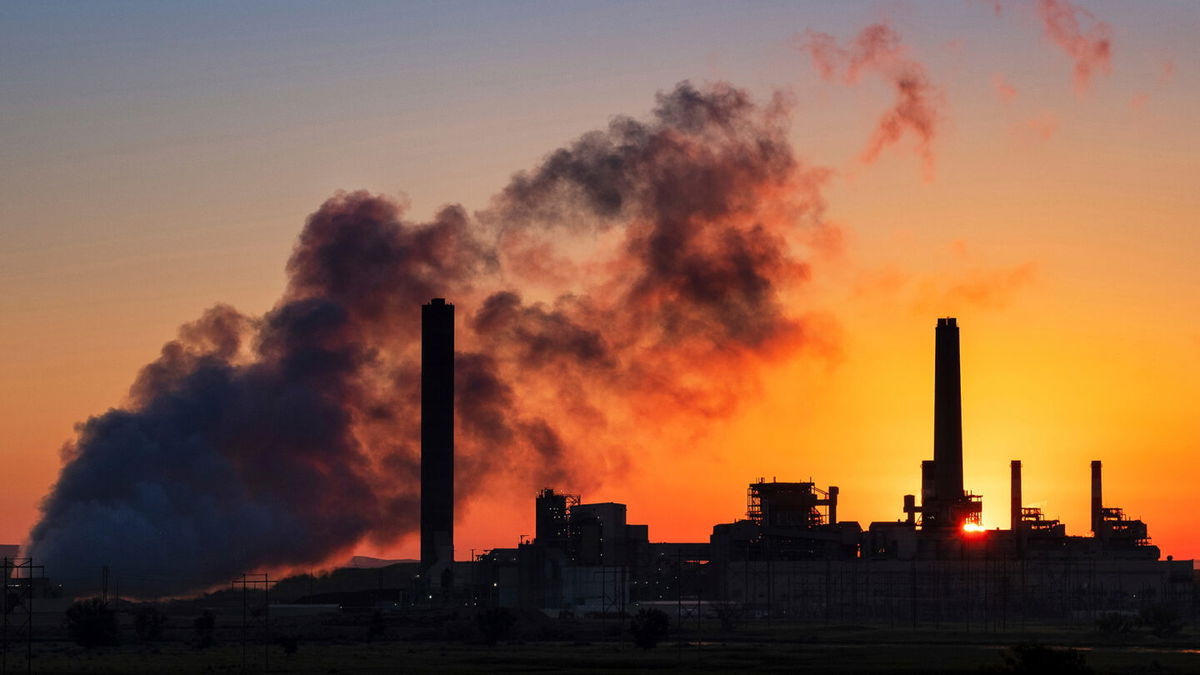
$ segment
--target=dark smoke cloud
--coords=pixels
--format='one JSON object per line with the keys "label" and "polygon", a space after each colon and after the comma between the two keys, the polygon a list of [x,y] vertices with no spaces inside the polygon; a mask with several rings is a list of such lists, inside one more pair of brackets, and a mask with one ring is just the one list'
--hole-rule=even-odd
{"label": "dark smoke cloud", "polygon": [[787,141],[788,109],[780,98],[759,106],[744,92],[724,84],[700,88],[684,83],[660,96],[649,119],[621,118],[551,154],[535,169],[515,175],[487,210],[472,216],[458,206],[446,206],[428,223],[409,222],[397,202],[365,192],[337,193],[310,216],[288,264],[288,285],[279,303],[263,317],[249,317],[219,305],[186,327],[138,377],[125,407],[88,419],[64,451],[65,465],[30,536],[32,551],[60,579],[93,579],[101,565],[112,565],[125,591],[143,595],[184,593],[220,584],[248,569],[314,566],[349,551],[362,540],[389,543],[415,532],[419,491],[419,304],[445,296],[458,306],[456,386],[459,502],[465,504],[496,484],[531,490],[549,484],[584,490],[619,472],[652,443],[645,418],[661,423],[733,413],[740,398],[755,388],[760,366],[806,345],[812,329],[785,304],[783,294],[805,280],[809,270],[792,252],[805,227],[822,228],[820,187],[828,173],[802,166]]}

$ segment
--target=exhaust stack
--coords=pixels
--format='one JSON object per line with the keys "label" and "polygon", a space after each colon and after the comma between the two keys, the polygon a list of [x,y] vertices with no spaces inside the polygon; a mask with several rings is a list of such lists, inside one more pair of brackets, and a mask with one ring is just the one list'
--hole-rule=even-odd
{"label": "exhaust stack", "polygon": [[1010,465],[1011,467],[1011,500],[1010,515],[1011,529],[1015,532],[1019,529],[1021,522],[1022,498],[1022,489],[1021,460],[1012,460]]}
{"label": "exhaust stack", "polygon": [[1102,502],[1102,485],[1101,462],[1095,459],[1091,464],[1091,528],[1094,535],[1099,535],[1099,525],[1101,520]]}
{"label": "exhaust stack", "polygon": [[935,400],[934,439],[935,493],[937,500],[949,505],[963,496],[962,417],[959,330],[955,318],[938,318],[936,330],[935,353]]}
{"label": "exhaust stack", "polygon": [[447,303],[444,298],[435,298],[422,307],[421,388],[421,570],[428,570],[435,565],[450,565],[453,560],[454,486],[454,305]]}

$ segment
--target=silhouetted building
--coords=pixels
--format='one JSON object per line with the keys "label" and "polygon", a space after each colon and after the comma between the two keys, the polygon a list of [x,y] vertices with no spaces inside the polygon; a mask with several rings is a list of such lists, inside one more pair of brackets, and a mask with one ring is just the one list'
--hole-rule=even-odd
{"label": "silhouetted building", "polygon": [[1145,523],[1103,503],[1100,461],[1092,462],[1092,537],[1068,536],[1064,524],[1023,503],[1022,461],[1010,462],[1009,529],[984,529],[980,523],[982,498],[963,490],[963,448],[959,329],[955,318],[940,318],[936,327],[934,457],[921,462],[920,505],[915,494],[903,495],[903,520],[872,522],[865,533],[857,522],[838,522],[839,488],[818,489],[813,482],[756,481],[748,486],[746,518],[714,526],[708,543],[649,543],[647,526],[627,524],[625,504],[608,502],[580,504],[579,497],[542,489],[535,501],[536,539],[515,549],[498,549],[479,558],[471,573],[471,602],[486,598],[503,605],[623,615],[628,603],[707,612],[704,602],[719,607],[733,603],[753,617],[781,616],[797,620],[927,622],[982,620],[997,625],[1016,617],[1054,620],[1079,616],[1079,612],[1136,611],[1158,602],[1190,608],[1195,588],[1191,561],[1158,560],[1160,549],[1150,544]]}
{"label": "silhouetted building", "polygon": [[535,543],[546,546],[556,546],[563,547],[570,538],[570,508],[579,504],[579,496],[556,493],[552,488],[547,488],[538,493],[535,502]]}
{"label": "silhouetted building", "polygon": [[447,571],[453,560],[454,483],[454,306],[441,298],[434,298],[430,303],[422,306],[421,397],[421,567],[425,571],[437,566]]}

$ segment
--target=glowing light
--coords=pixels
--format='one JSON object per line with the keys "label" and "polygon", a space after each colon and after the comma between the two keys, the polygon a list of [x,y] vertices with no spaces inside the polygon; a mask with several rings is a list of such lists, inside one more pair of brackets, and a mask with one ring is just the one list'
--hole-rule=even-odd
{"label": "glowing light", "polygon": [[962,530],[967,533],[977,533],[985,531],[986,528],[984,526],[973,523],[963,523]]}

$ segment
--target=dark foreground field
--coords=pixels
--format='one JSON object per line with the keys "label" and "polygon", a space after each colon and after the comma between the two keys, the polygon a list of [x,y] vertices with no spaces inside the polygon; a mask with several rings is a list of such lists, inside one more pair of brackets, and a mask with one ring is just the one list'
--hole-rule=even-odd
{"label": "dark foreground field", "polygon": [[[669,643],[647,652],[627,645],[550,643],[487,646],[451,644],[310,645],[291,655],[271,654],[270,673],[509,672],[629,672],[670,670],[698,672],[796,671],[822,673],[896,672],[951,673],[1013,672],[1005,669],[1005,647],[996,645],[920,643],[906,644],[802,644],[745,642],[691,646]],[[34,673],[103,673],[242,672],[241,646],[216,647],[201,653],[175,644],[152,649],[130,646],[87,652],[76,649],[58,649],[36,655]],[[1200,654],[1174,649],[1097,648],[1085,652],[1086,663],[1097,673],[1200,672]],[[263,673],[261,653],[248,659],[247,671]]]}
{"label": "dark foreground field", "polygon": [[[565,627],[553,621],[533,627],[519,625],[512,636],[493,645],[485,645],[470,621],[431,616],[401,619],[389,616],[386,634],[363,637],[371,619],[348,620],[344,617],[309,617],[272,621],[273,643],[266,647],[250,638],[243,653],[239,616],[224,616],[212,647],[198,648],[183,620],[156,640],[140,640],[123,627],[120,645],[84,648],[72,642],[53,625],[44,625],[33,645],[33,673],[156,673],[263,672],[266,660],[272,673],[515,672],[628,672],[648,671],[707,672],[791,671],[825,673],[899,672],[928,673],[1063,672],[1061,647],[1075,647],[1089,672],[1110,673],[1200,672],[1200,637],[1189,629],[1166,639],[1136,632],[1116,636],[1102,634],[1085,626],[998,631],[918,630],[884,627],[745,624],[727,632],[714,625],[690,626],[651,649],[635,648],[625,627],[611,620],[573,620]],[[9,653],[9,672],[25,672],[24,654]],[[1014,645],[1035,643],[1052,647],[1025,652],[1023,665]]]}

